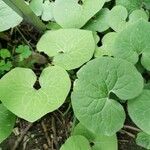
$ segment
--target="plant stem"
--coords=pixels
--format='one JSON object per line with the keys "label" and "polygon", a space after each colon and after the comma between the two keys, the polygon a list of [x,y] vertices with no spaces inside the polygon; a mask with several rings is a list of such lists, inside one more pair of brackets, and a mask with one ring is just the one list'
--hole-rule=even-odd
{"label": "plant stem", "polygon": [[19,15],[25,19],[25,21],[26,21],[32,24],[38,31],[42,33],[46,30],[46,26],[33,12],[30,8],[24,1],[25,0],[2,0],[10,7]]}

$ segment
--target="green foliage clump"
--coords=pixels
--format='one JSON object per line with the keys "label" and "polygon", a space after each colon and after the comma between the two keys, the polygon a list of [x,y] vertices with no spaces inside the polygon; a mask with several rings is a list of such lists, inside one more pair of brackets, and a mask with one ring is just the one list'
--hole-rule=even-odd
{"label": "green foliage clump", "polygon": [[[8,49],[0,49],[0,72],[3,76],[0,80],[0,142],[2,142],[11,132],[15,123],[16,116],[24,119],[30,122],[35,122],[48,113],[58,109],[65,101],[69,97],[75,116],[78,120],[78,124],[75,123],[71,136],[59,150],[117,150],[118,148],[116,133],[120,131],[123,127],[127,114],[141,131],[137,136],[136,140],[137,144],[148,149],[150,148],[150,99],[150,91],[149,84],[150,78],[149,74],[150,68],[150,28],[149,15],[150,3],[146,0],[117,0],[114,2],[110,0],[57,0],[53,1],[45,0],[32,0],[25,5],[30,15],[24,14],[24,20],[31,23],[40,30],[41,36],[34,48],[28,42],[28,45],[21,45],[15,48],[13,56]],[[18,11],[22,7],[20,3],[15,3],[15,8],[11,8],[2,1],[0,4],[0,8],[4,7],[6,9],[0,9],[0,20],[7,18],[0,26],[0,32],[4,31],[17,25],[22,21],[22,17]],[[33,56],[35,54],[43,55],[47,60],[39,75],[32,67],[28,67],[26,60],[33,65],[34,61]],[[45,23],[43,28],[43,22],[41,25],[41,19]],[[39,87],[35,86],[37,83]],[[44,32],[42,31],[47,28]]]}

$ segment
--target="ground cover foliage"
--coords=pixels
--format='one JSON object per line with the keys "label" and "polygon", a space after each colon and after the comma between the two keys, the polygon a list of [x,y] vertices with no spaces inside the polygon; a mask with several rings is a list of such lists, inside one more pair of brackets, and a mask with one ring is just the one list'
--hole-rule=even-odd
{"label": "ground cover foliage", "polygon": [[[44,116],[60,108],[67,101],[73,110],[73,122],[70,136],[63,145],[60,146],[60,150],[119,150],[117,138],[117,133],[121,132],[126,120],[129,116],[137,128],[128,127],[137,130],[135,142],[146,149],[150,149],[150,83],[150,24],[149,20],[150,12],[150,4],[149,0],[59,0],[52,1],[48,0],[28,0],[30,1],[16,0],[12,1],[2,0],[0,3],[0,39],[5,40],[7,39],[6,35],[15,31],[19,33],[22,39],[10,46],[1,42],[0,49],[0,143],[4,141],[12,132],[18,117],[32,123],[38,121]],[[34,37],[34,41],[26,39],[20,28],[24,23],[24,28],[29,25],[35,29],[34,33],[38,33],[39,36]],[[34,67],[38,64],[38,69]]]}

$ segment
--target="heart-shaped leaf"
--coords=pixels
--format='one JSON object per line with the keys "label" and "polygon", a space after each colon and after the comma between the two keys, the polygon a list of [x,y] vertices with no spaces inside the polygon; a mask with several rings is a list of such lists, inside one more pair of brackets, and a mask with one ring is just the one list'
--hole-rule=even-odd
{"label": "heart-shaped leaf", "polygon": [[49,31],[41,37],[40,41],[38,42],[37,47],[38,51],[41,51],[45,53],[50,57],[53,57],[53,59],[52,63],[56,65],[58,65],[68,70],[74,69],[79,67],[92,58],[95,48],[95,41],[93,35],[91,31],[88,31],[76,29],[62,29],[54,31]]}
{"label": "heart-shaped leaf", "polygon": [[150,23],[142,19],[137,22],[131,25],[130,25],[125,29],[119,33],[118,34],[115,40],[113,48],[113,56],[120,58],[125,59],[135,64],[138,62],[140,54],[141,56],[142,54],[141,62],[144,67],[148,70],[150,70],[150,53],[149,49],[150,45]]}
{"label": "heart-shaped leaf", "polygon": [[75,127],[73,134],[74,135],[81,135],[85,137],[89,140],[89,143],[93,143],[92,150],[118,150],[117,138],[116,135],[110,136],[106,136],[98,134],[94,134],[88,130],[80,123]]}
{"label": "heart-shaped leaf", "polygon": [[0,98],[3,104],[11,111],[19,117],[20,117],[28,121],[33,122],[37,120],[49,112],[53,111],[62,105],[70,89],[70,80],[68,75],[66,71],[62,68],[57,66],[52,66],[54,67],[49,67],[43,70],[41,75],[39,79],[39,81],[41,88],[37,90],[33,87],[36,81],[36,76],[32,70],[23,68],[16,68],[12,70],[4,76],[2,78],[0,81]]}
{"label": "heart-shaped leaf", "polygon": [[80,28],[84,25],[85,25],[87,21],[91,19],[99,10],[100,12],[100,10],[104,4],[106,0],[82,0],[82,4],[79,4],[78,1],[80,0],[56,0],[55,3],[53,11],[54,17],[54,18],[58,24],[64,28]]}
{"label": "heart-shaped leaf", "polygon": [[91,150],[91,148],[87,139],[84,137],[80,135],[76,135],[78,136],[71,136],[60,149],[61,150]]}
{"label": "heart-shaped leaf", "polygon": [[6,30],[10,28],[12,28],[18,25],[22,20],[22,18],[14,11],[6,4],[1,0],[0,3],[0,23],[1,21],[0,26],[0,32]]}
{"label": "heart-shaped leaf", "polygon": [[131,99],[137,96],[142,92],[143,86],[143,79],[139,72],[136,69],[133,64],[123,60],[109,57],[101,57],[93,60],[88,63],[83,67],[79,71],[77,75],[78,79],[76,81],[74,85],[72,96],[72,103],[74,111],[76,116],[79,120],[85,127],[91,131],[96,134],[113,135],[122,127],[125,119],[125,113],[122,106],[118,102],[111,98],[114,98],[113,93],[122,100],[126,100]]}
{"label": "heart-shaped leaf", "polygon": [[131,118],[138,127],[142,129],[145,133],[150,134],[150,118],[149,120],[150,112],[150,90],[143,90],[142,94],[136,98],[128,102],[128,111]]}
{"label": "heart-shaped leaf", "polygon": [[148,17],[149,19],[147,12],[142,9],[134,10],[129,16],[128,18],[128,13],[126,8],[124,6],[118,5],[114,7],[113,7],[108,15],[108,23],[111,28],[115,31],[117,32],[121,31],[127,27],[127,26],[136,22],[141,19],[148,21]]}
{"label": "heart-shaped leaf", "polygon": [[0,143],[8,137],[11,133],[15,124],[16,118],[14,114],[13,114],[9,111],[1,104],[0,105]]}

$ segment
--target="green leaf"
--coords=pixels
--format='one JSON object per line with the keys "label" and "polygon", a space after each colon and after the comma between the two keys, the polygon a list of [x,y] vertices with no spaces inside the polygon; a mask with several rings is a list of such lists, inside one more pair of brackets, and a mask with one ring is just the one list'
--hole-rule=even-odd
{"label": "green leaf", "polygon": [[106,56],[104,55],[111,56],[112,56],[112,51],[111,53],[112,48],[114,45],[115,40],[117,36],[117,33],[115,32],[110,32],[106,34],[105,35],[102,40],[102,46],[97,48],[95,51],[95,52],[94,56],[97,57]]}
{"label": "green leaf", "polygon": [[146,8],[149,9],[150,9],[150,1],[148,0],[143,0],[143,2]]}
{"label": "green leaf", "polygon": [[60,149],[61,150],[91,150],[88,140],[84,137],[80,135],[76,135],[78,136],[71,136]]}
{"label": "green leaf", "polygon": [[36,76],[32,70],[30,69],[20,68],[16,68],[12,70],[0,79],[0,98],[5,107],[6,107],[12,112],[18,116],[28,121],[33,122],[37,120],[46,114],[55,110],[62,105],[65,100],[70,89],[70,81],[69,77],[67,73],[63,68],[56,66],[51,66],[53,67],[48,67],[43,70],[41,75],[39,79],[39,81],[41,88],[37,90],[33,87],[36,81]]}
{"label": "green leaf", "polygon": [[8,49],[1,49],[0,52],[0,57],[4,59],[9,58],[7,57],[11,57],[11,55]]}
{"label": "green leaf", "polygon": [[12,62],[10,61],[5,62],[3,59],[1,62],[0,60],[0,71],[4,72],[5,71],[9,71],[12,67]]}
{"label": "green leaf", "polygon": [[122,100],[126,100],[131,99],[137,96],[142,92],[143,86],[143,78],[133,65],[130,63],[121,59],[117,59],[109,57],[101,57],[93,60],[88,63],[83,67],[79,71],[77,75],[78,79],[75,81],[72,96],[72,103],[75,115],[78,119],[84,126],[95,134],[114,135],[116,131],[122,128],[125,118],[125,113],[122,106],[115,100],[111,98],[113,98],[111,93],[113,93]]}
{"label": "green leaf", "polygon": [[138,62],[140,54],[141,56],[142,54],[141,63],[147,70],[150,70],[150,53],[149,49],[150,45],[150,23],[142,19],[133,24],[128,26],[128,27],[119,33],[118,34],[115,40],[114,45],[112,48],[112,55],[115,57],[121,58],[131,62],[134,64],[135,64]]}
{"label": "green leaf", "polygon": [[133,23],[139,20],[139,19],[143,19],[147,21],[148,21],[149,17],[147,13],[142,9],[139,9],[134,11],[130,14],[129,18],[129,22],[132,23]]}
{"label": "green leaf", "polygon": [[37,16],[41,16],[41,19],[44,21],[49,21],[53,19],[53,10],[54,2],[50,2],[49,0],[42,1],[44,0],[31,0],[30,4],[29,5],[32,10]]}
{"label": "green leaf", "polygon": [[42,16],[42,20],[47,21],[54,19],[53,18],[53,11],[54,3],[49,1],[50,0],[46,0],[43,4],[43,11]]}
{"label": "green leaf", "polygon": [[108,19],[109,9],[105,8],[104,8],[100,10],[93,18],[88,21],[88,22],[83,28],[88,30],[102,32],[108,29],[109,27],[108,23]]}
{"label": "green leaf", "polygon": [[53,57],[53,64],[58,65],[68,70],[74,69],[79,67],[92,58],[95,48],[95,43],[92,32],[90,31],[81,30],[77,29],[62,29],[58,30],[45,32],[47,33],[43,35],[37,45],[37,47],[38,51],[46,53],[49,57]]}
{"label": "green leaf", "polygon": [[138,135],[136,139],[136,143],[140,146],[141,146],[147,149],[150,149],[150,135],[143,132],[139,132],[141,133],[138,133]]}
{"label": "green leaf", "polygon": [[54,30],[62,29],[61,28],[61,26],[54,22],[49,22],[47,25],[47,29]]}
{"label": "green leaf", "polygon": [[142,129],[145,133],[150,134],[150,118],[149,120],[150,112],[150,98],[149,100],[150,94],[150,90],[143,90],[142,94],[139,96],[128,102],[128,111],[131,118],[138,127]]}
{"label": "green leaf", "polygon": [[42,4],[43,6],[43,0],[31,0],[30,4],[29,5],[32,10],[37,16],[41,16],[42,14],[43,8]]}
{"label": "green leaf", "polygon": [[29,47],[30,46],[25,45],[21,45],[17,47],[15,51],[17,51],[15,52],[21,54],[19,55],[20,57],[20,61],[22,61],[24,59],[29,57],[32,53]]}
{"label": "green leaf", "polygon": [[6,4],[1,0],[0,3],[0,23],[1,21],[0,26],[0,32],[7,30],[10,28],[12,28],[16,26],[21,23],[22,19],[22,17],[21,17]]}
{"label": "green leaf", "polygon": [[14,114],[13,114],[9,111],[1,104],[0,105],[0,143],[8,137],[11,133],[15,124],[16,118]]}
{"label": "green leaf", "polygon": [[81,135],[85,137],[90,141],[88,142],[95,144],[92,146],[92,150],[117,150],[118,148],[117,139],[116,135],[110,136],[106,136],[98,134],[96,134],[96,135],[91,132],[84,127],[80,122],[75,128],[73,134],[74,135]]}
{"label": "green leaf", "polygon": [[64,28],[80,28],[87,23],[87,21],[91,19],[99,10],[100,12],[100,10],[104,4],[106,0],[85,0],[81,2],[84,4],[78,4],[78,0],[56,0],[55,3],[53,11],[54,17],[54,18],[58,24]]}
{"label": "green leaf", "polygon": [[116,0],[116,5],[121,5],[127,8],[128,11],[131,12],[134,10],[139,9],[142,7],[142,0]]}
{"label": "green leaf", "polygon": [[126,24],[126,18],[128,17],[128,13],[126,8],[120,5],[118,6],[113,7],[108,16],[108,23],[109,25],[113,30],[118,32],[119,31],[120,31],[125,28]]}

